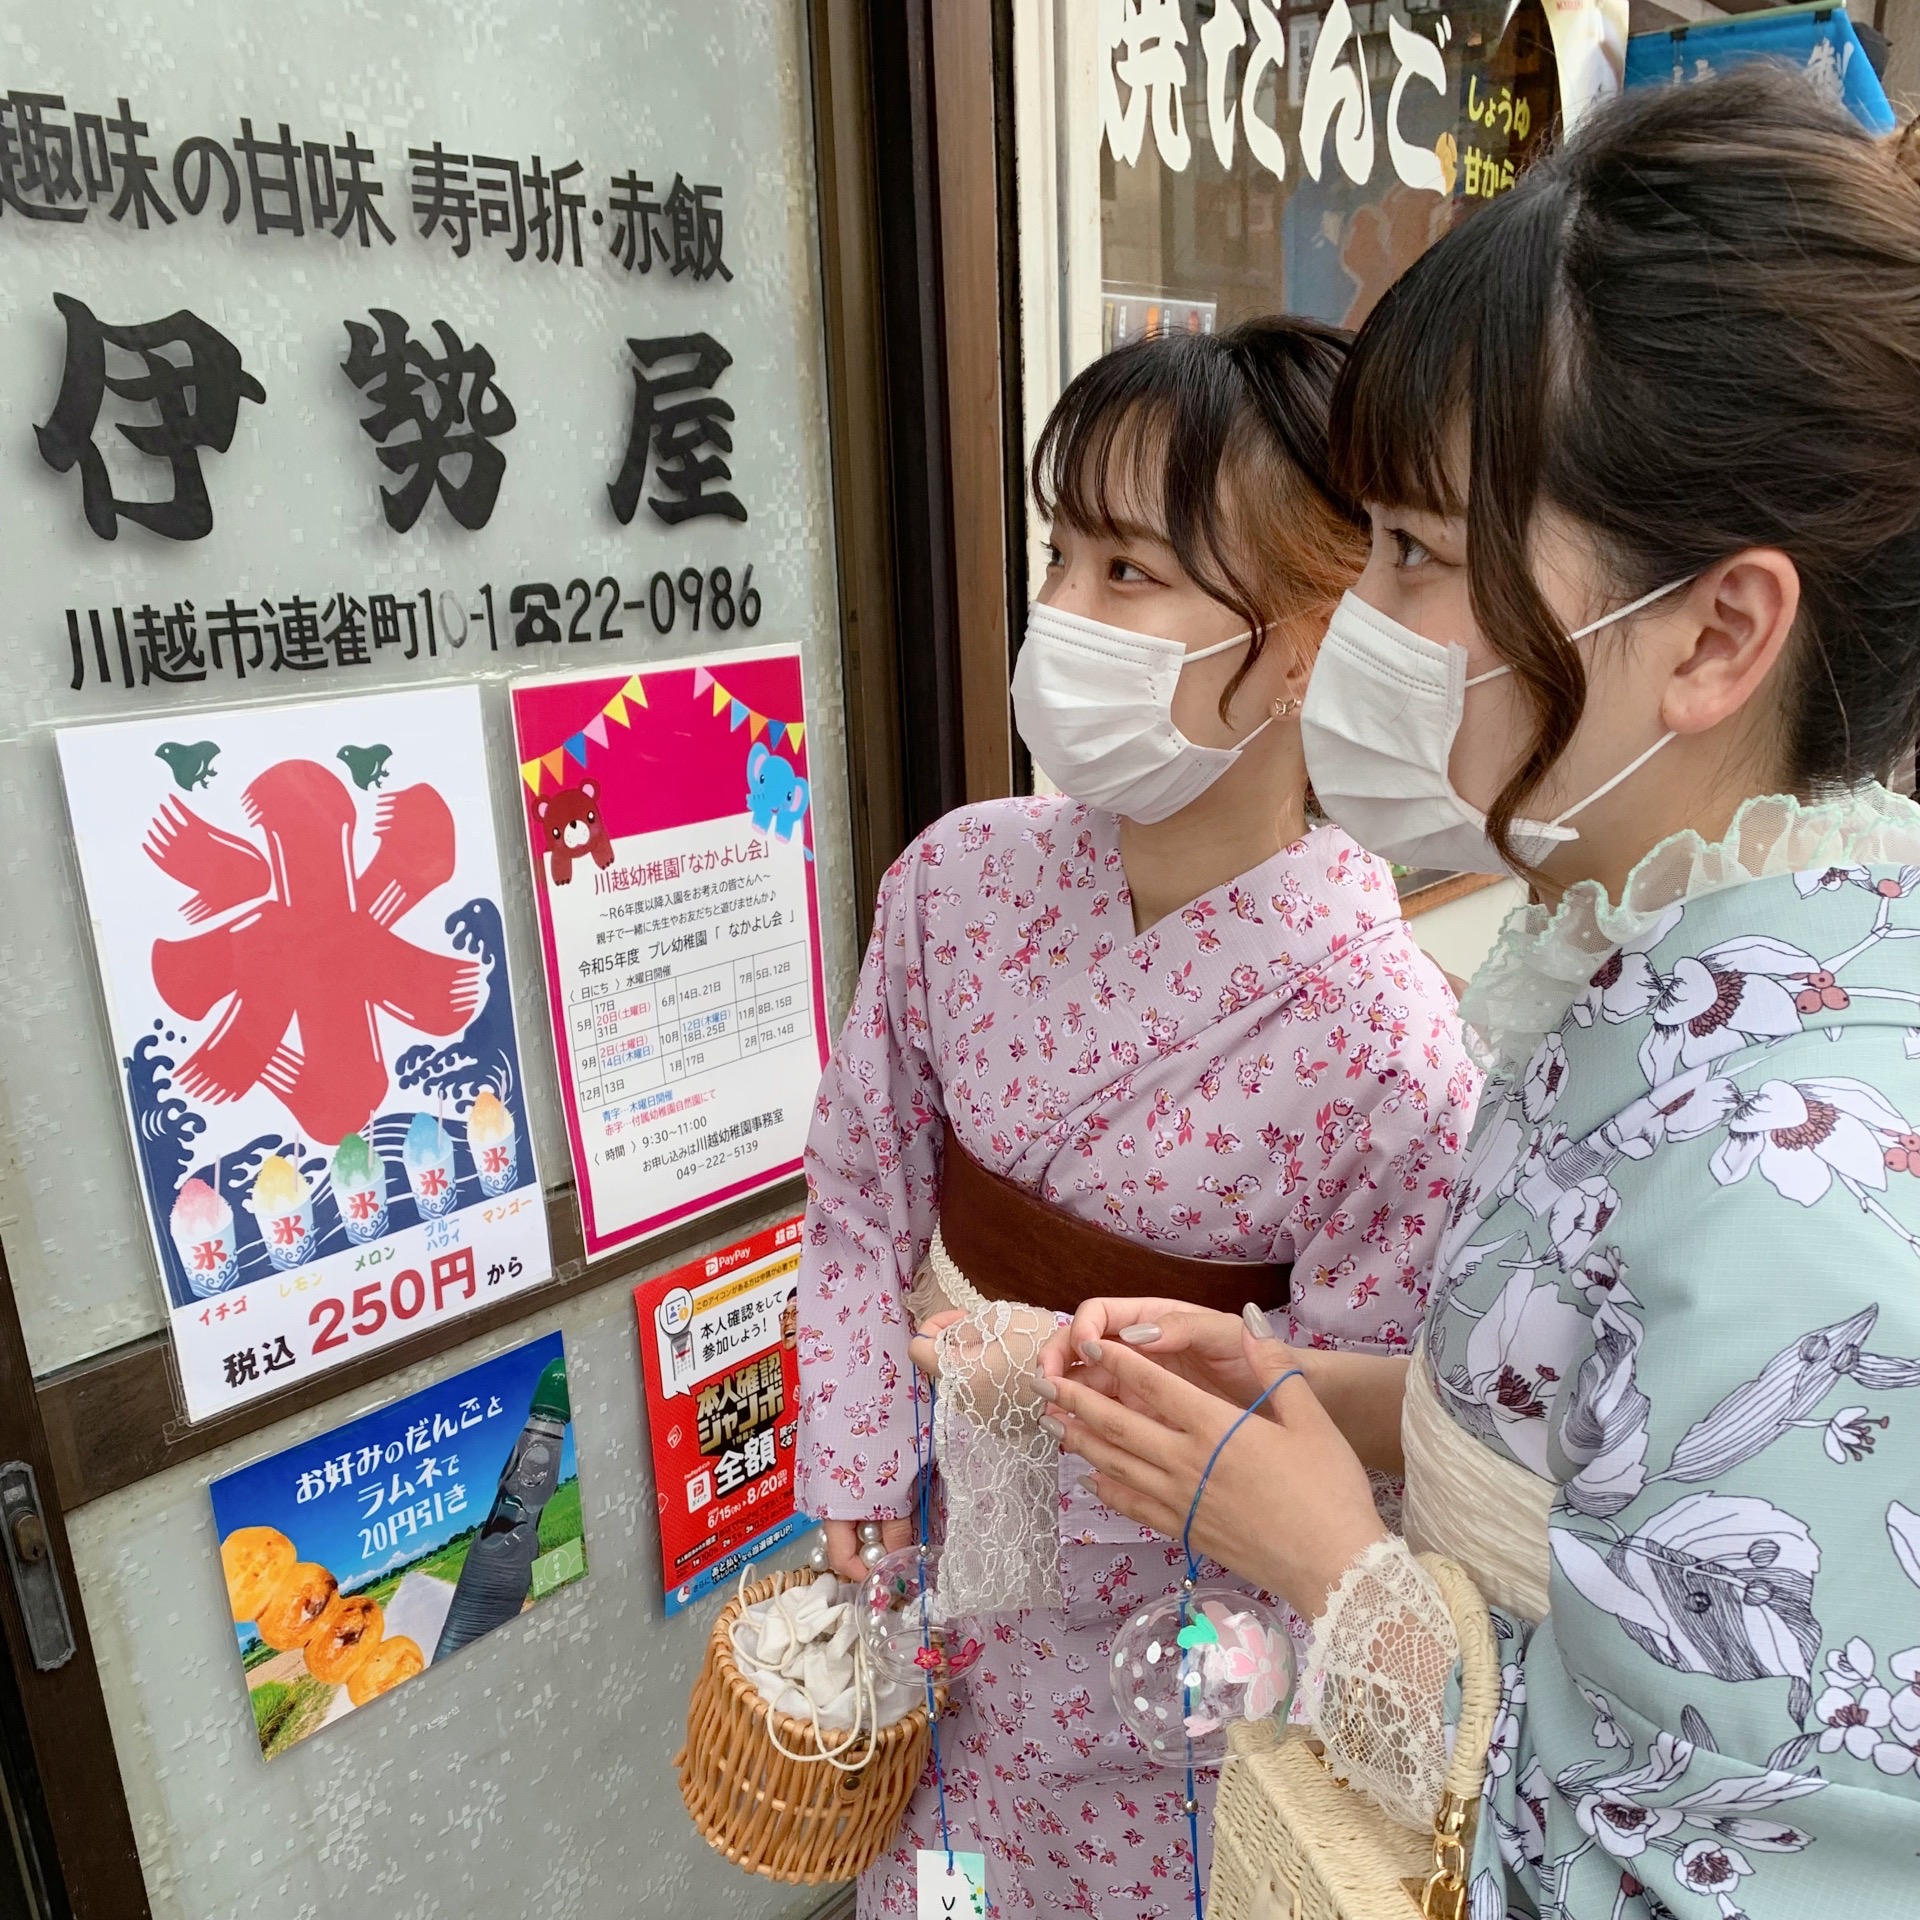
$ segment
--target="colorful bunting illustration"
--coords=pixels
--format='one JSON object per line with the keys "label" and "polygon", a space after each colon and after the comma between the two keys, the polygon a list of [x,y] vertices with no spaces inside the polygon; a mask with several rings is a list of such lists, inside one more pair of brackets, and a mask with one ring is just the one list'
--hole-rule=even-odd
{"label": "colorful bunting illustration", "polygon": [[[635,672],[580,730],[567,738],[559,748],[520,764],[523,782],[536,797],[549,781],[556,787],[564,783],[569,758],[584,770],[590,747],[605,748],[608,744],[608,720],[624,728],[632,725],[628,707],[649,705],[641,674]],[[745,726],[751,740],[759,740],[763,732],[773,749],[784,745],[795,755],[804,747],[805,723],[784,721],[765,715],[737,698],[704,667],[693,668],[692,698],[710,695],[712,716],[727,714],[730,732]]]}
{"label": "colorful bunting illustration", "polygon": [[692,697],[710,694],[711,712],[716,717],[726,710],[730,731],[737,731],[745,724],[751,740],[757,741],[764,731],[771,747],[778,749],[784,741],[797,754],[803,746],[805,728],[803,723],[783,721],[759,712],[733,694],[705,668],[694,668]]}
{"label": "colorful bunting illustration", "polygon": [[519,771],[530,792],[537,796],[547,781],[557,786],[563,783],[569,757],[583,769],[587,764],[589,744],[604,749],[608,743],[607,721],[611,720],[624,728],[630,726],[629,704],[645,708],[649,703],[641,675],[635,672],[580,731],[567,738],[560,748],[521,763]]}

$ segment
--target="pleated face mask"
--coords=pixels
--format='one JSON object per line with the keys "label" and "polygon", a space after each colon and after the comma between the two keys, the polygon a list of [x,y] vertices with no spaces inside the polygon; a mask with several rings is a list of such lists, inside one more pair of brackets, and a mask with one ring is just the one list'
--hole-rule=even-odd
{"label": "pleated face mask", "polygon": [[[1450,760],[1468,690],[1510,672],[1505,664],[1468,679],[1466,649],[1429,640],[1349,592],[1337,607],[1312,672],[1301,714],[1303,746],[1315,798],[1326,814],[1377,856],[1406,867],[1502,874],[1510,866],[1486,834],[1486,814],[1460,797],[1451,783]],[[1586,797],[1546,821],[1515,818],[1508,829],[1514,857],[1521,865],[1538,866],[1559,845],[1579,837],[1566,822],[1624,782],[1675,736],[1670,731]],[[1568,635],[1577,642],[1690,583],[1682,580],[1652,592]]]}
{"label": "pleated face mask", "polygon": [[1269,721],[1264,720],[1232,747],[1209,747],[1188,740],[1173,721],[1172,702],[1184,667],[1247,644],[1251,632],[1190,652],[1174,641],[1132,632],[1036,602],[1033,606],[1011,684],[1016,725],[1035,762],[1061,793],[1148,825],[1166,819],[1194,800],[1227,770]]}

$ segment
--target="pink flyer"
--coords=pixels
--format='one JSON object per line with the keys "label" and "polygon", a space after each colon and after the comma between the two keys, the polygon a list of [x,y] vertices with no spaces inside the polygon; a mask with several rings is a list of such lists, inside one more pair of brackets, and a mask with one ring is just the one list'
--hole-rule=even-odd
{"label": "pink flyer", "polygon": [[512,707],[549,1002],[587,1251],[593,1258],[797,1173],[827,1043],[799,648],[786,646],[690,658],[634,671],[547,676],[514,686]]}

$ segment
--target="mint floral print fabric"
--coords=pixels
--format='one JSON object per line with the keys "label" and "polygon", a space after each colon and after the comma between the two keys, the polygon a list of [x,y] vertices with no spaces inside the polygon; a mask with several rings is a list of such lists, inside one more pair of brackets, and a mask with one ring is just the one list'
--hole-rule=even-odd
{"label": "mint floral print fabric", "polygon": [[1676,906],[1601,961],[1524,1065],[1490,1084],[1438,1258],[1425,1347],[1441,1398],[1467,1432],[1559,1485],[1550,1521],[1551,1612],[1537,1629],[1498,1614],[1505,1678],[1471,1885],[1473,1919],[1658,1920],[1667,1915],[1783,1920],[1920,1912],[1920,1460],[1906,1425],[1920,1416],[1920,864],[1836,864],[1725,888]]}

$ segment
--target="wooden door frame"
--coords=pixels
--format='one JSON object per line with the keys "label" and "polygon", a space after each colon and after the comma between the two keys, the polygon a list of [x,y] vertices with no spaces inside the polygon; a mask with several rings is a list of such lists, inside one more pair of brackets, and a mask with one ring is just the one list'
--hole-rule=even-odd
{"label": "wooden door frame", "polygon": [[951,808],[1025,788],[1026,764],[1009,722],[1011,643],[1023,615],[1026,589],[1013,177],[1011,0],[810,0],[846,682],[862,909],[886,865],[915,834]]}
{"label": "wooden door frame", "polygon": [[910,837],[897,596],[895,490],[891,483],[888,366],[873,101],[874,75],[867,0],[808,0],[825,344],[856,913],[862,940],[882,875]]}
{"label": "wooden door frame", "polygon": [[1019,328],[1019,260],[1013,124],[1013,24],[1011,0],[931,0],[940,243],[964,787],[968,802],[1005,795],[1030,784],[1011,722],[1009,691],[1015,636],[1022,630],[1027,592]]}
{"label": "wooden door frame", "polygon": [[19,1695],[27,1754],[36,1780],[25,1786],[27,1822],[48,1902],[56,1915],[70,1913],[74,1920],[149,1920],[150,1909],[99,1675],[68,1538],[55,1466],[27,1353],[4,1246],[0,1244],[0,1458],[25,1460],[34,1471],[54,1565],[63,1586],[75,1646],[70,1660],[50,1673],[35,1670],[11,1577],[0,1574],[0,1624]]}

